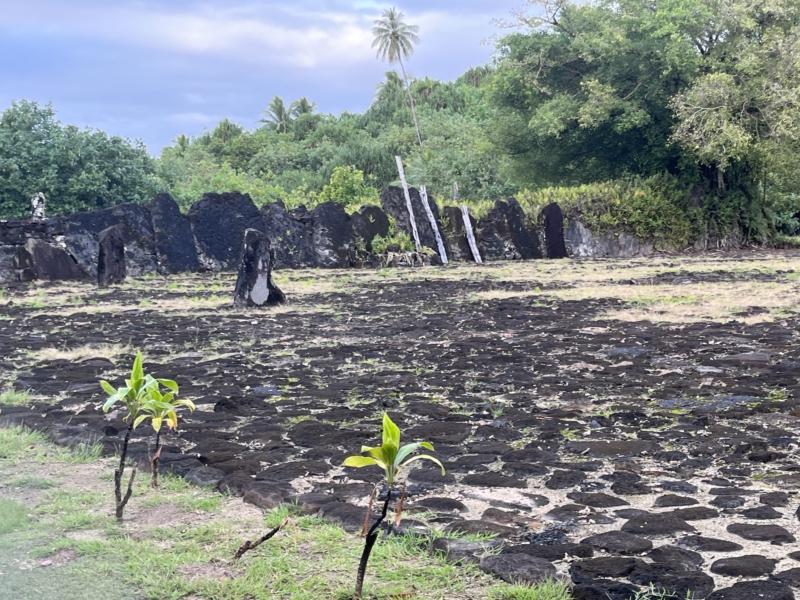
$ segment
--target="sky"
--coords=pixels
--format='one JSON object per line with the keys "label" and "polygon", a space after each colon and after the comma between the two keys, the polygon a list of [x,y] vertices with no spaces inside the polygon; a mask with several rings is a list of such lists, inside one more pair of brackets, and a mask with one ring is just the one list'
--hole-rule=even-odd
{"label": "sky", "polygon": [[[370,105],[376,86],[390,67],[378,60],[371,46],[373,22],[389,4],[367,0],[205,0],[0,0],[0,111],[19,98],[53,105],[62,123],[99,128],[111,134],[143,140],[155,156],[179,134],[198,135],[226,117],[250,129],[258,125],[259,114],[276,94],[288,102],[306,95],[324,113],[361,112]],[[492,20],[505,18],[525,0],[400,0],[395,6],[405,13],[407,23],[418,25],[421,41],[406,68],[412,76],[452,80],[472,66],[488,63],[493,53],[492,36],[505,33]]]}

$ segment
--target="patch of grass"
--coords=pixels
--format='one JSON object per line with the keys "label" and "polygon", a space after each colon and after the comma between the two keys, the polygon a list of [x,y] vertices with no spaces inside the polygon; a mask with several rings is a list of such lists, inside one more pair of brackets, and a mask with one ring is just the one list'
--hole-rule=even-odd
{"label": "patch of grass", "polygon": [[59,360],[78,361],[90,358],[95,358],[99,357],[108,359],[114,361],[117,357],[130,355],[133,351],[129,345],[107,344],[98,345],[94,344],[68,348],[44,348],[28,353],[27,358],[35,362],[42,362]]}
{"label": "patch of grass", "polygon": [[60,449],[57,454],[59,459],[69,463],[83,464],[96,462],[102,454],[103,445],[97,444],[90,445],[86,444],[80,444],[68,449]]}
{"label": "patch of grass", "polygon": [[31,403],[30,393],[27,391],[17,391],[10,388],[5,388],[0,391],[0,405],[11,406],[29,406]]}
{"label": "patch of grass", "polygon": [[28,522],[28,510],[26,506],[13,500],[6,498],[0,498],[0,535],[8,533],[23,528]]}
{"label": "patch of grass", "polygon": [[505,584],[492,591],[488,597],[491,600],[570,600],[572,597],[568,587],[562,582],[550,579],[531,586],[512,584]]}
{"label": "patch of grass", "polygon": [[38,432],[34,432],[23,426],[17,426],[9,428],[0,428],[0,459],[18,459],[31,457],[31,453],[38,453],[37,445],[45,442],[44,436]]}
{"label": "patch of grass", "polygon": [[55,486],[56,484],[53,480],[32,476],[27,476],[15,479],[10,482],[10,486],[27,489],[49,489]]}

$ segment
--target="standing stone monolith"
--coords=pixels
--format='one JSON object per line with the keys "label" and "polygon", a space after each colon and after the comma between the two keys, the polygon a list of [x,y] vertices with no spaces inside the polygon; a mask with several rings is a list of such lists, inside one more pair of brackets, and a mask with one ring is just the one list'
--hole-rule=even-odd
{"label": "standing stone monolith", "polygon": [[556,203],[551,203],[543,208],[540,214],[540,218],[543,222],[545,234],[545,241],[547,258],[566,258],[568,255],[565,243],[564,232],[563,214],[560,206]]}
{"label": "standing stone monolith", "polygon": [[31,198],[31,220],[36,221],[41,221],[45,219],[45,195],[41,192],[39,192]]}
{"label": "standing stone monolith", "polygon": [[106,288],[110,285],[122,283],[125,279],[126,275],[125,244],[121,225],[114,225],[101,231],[98,236],[98,242],[99,246],[97,271],[98,287]]}
{"label": "standing stone monolith", "polygon": [[244,233],[244,238],[237,280],[234,292],[234,308],[271,306],[285,303],[286,299],[283,293],[274,282],[271,276],[271,272],[275,262],[275,252],[271,249],[269,238],[261,231],[254,229],[247,229]]}

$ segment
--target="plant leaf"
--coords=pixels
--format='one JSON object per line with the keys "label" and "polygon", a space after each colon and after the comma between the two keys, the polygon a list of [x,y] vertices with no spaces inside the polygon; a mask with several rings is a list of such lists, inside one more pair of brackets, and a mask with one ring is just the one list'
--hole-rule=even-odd
{"label": "plant leaf", "polygon": [[392,422],[387,413],[384,413],[383,418],[383,427],[382,446],[387,446],[392,445],[399,449],[400,441],[400,431],[396,424]]}
{"label": "plant leaf", "polygon": [[174,392],[177,393],[179,388],[176,382],[172,380],[164,379],[159,379],[156,381],[162,385],[168,388]]}
{"label": "plant leaf", "polygon": [[101,386],[104,391],[111,396],[116,394],[117,390],[108,382],[104,380],[101,380],[100,383]]}
{"label": "plant leaf", "polygon": [[425,454],[419,454],[421,455],[416,455],[411,458],[397,468],[398,472],[402,468],[417,460],[429,460],[441,467],[442,475],[445,475],[445,469],[441,462],[436,458],[432,456]]}
{"label": "plant leaf", "polygon": [[342,464],[342,466],[345,466],[357,468],[368,466],[376,465],[377,461],[373,458],[361,456],[351,456],[346,458]]}
{"label": "plant leaf", "polygon": [[415,451],[423,445],[422,441],[417,443],[407,444],[401,448],[398,452],[394,461],[393,462],[398,465],[410,454]]}
{"label": "plant leaf", "polygon": [[135,419],[133,426],[134,429],[143,421],[148,418],[149,415],[141,415]]}

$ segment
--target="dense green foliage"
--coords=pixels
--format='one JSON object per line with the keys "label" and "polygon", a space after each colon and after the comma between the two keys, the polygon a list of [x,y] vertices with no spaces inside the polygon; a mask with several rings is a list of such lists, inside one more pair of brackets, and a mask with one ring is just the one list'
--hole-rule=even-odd
{"label": "dense green foliage", "polygon": [[74,126],[63,126],[56,118],[52,106],[41,107],[33,102],[17,101],[0,116],[0,216],[24,216],[30,213],[30,198],[41,191],[46,195],[48,214],[62,214],[111,206],[125,202],[142,202],[151,199],[162,187],[155,177],[155,162],[147,153],[142,142],[133,142],[95,130],[81,130]]}
{"label": "dense green foliage", "polygon": [[[705,238],[761,241],[800,234],[800,178],[795,168],[800,141],[800,0],[668,0],[656,4],[650,0],[528,0],[531,10],[514,13],[515,31],[499,40],[494,64],[471,69],[453,82],[405,78],[392,71],[379,83],[371,106],[362,114],[322,115],[306,97],[288,103],[276,95],[265,108],[260,126],[251,131],[226,119],[198,137],[180,136],[155,159],[148,158],[139,144],[59,125],[51,109],[24,102],[13,105],[0,119],[0,215],[26,214],[30,196],[38,190],[48,195],[50,213],[92,208],[123,201],[143,201],[157,189],[168,189],[185,209],[209,190],[249,192],[258,205],[280,199],[289,207],[334,199],[353,209],[361,202],[376,202],[378,190],[398,180],[394,156],[402,155],[410,184],[424,184],[441,203],[450,200],[456,182],[462,198],[480,213],[495,199],[517,194],[532,215],[545,199],[559,201],[599,230],[623,230],[677,247]],[[376,43],[387,59],[392,21],[385,14]]]}

